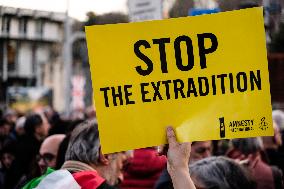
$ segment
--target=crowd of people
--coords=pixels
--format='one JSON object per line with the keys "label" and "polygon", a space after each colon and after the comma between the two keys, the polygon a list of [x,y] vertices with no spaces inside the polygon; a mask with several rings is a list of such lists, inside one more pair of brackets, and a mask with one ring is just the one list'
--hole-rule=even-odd
{"label": "crowd of people", "polygon": [[180,143],[176,141],[174,129],[168,126],[165,132],[169,145],[134,150],[110,154],[102,154],[99,138],[99,134],[95,111],[92,107],[80,112],[75,112],[68,118],[47,107],[41,110],[22,115],[12,110],[1,112],[0,119],[0,188],[7,189],[30,189],[34,188],[41,189],[51,188],[56,189],[64,188],[75,189],[79,188],[86,189],[112,189],[116,188],[127,189],[183,189],[187,188],[212,189],[283,189],[284,151],[283,139],[284,133],[284,113],[279,110],[273,111],[274,129],[274,136],[227,140]]}

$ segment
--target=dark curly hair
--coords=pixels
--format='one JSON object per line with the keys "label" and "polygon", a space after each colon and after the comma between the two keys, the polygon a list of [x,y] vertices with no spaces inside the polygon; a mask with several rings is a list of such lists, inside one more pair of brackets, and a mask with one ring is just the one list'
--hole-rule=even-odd
{"label": "dark curly hair", "polygon": [[33,135],[35,131],[36,127],[38,127],[42,125],[43,123],[43,121],[40,115],[38,114],[32,114],[28,116],[27,116],[24,126],[25,131],[27,135]]}

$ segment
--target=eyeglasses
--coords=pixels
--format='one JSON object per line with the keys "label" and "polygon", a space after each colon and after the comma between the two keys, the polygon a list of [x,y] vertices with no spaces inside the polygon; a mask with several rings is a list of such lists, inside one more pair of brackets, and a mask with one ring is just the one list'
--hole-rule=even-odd
{"label": "eyeglasses", "polygon": [[38,162],[42,159],[46,164],[51,162],[56,156],[54,154],[48,153],[43,153],[45,154],[40,155],[42,154],[38,154],[36,158],[37,162]]}

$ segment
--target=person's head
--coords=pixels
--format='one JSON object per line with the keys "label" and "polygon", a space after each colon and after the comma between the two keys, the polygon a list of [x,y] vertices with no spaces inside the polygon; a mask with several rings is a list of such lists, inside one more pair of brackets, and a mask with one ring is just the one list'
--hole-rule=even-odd
{"label": "person's head", "polygon": [[284,131],[284,112],[280,110],[274,110],[272,113],[273,121],[276,122],[277,126],[279,127],[280,131]]}
{"label": "person's head", "polygon": [[5,169],[9,169],[11,165],[15,158],[15,154],[16,144],[17,143],[11,142],[9,143],[8,143],[4,145],[2,151],[1,149],[0,157],[1,163],[3,168]]}
{"label": "person's head", "polygon": [[234,161],[224,157],[218,156],[220,157],[211,157],[200,160],[191,165],[190,166],[190,173],[193,181],[197,189],[240,189],[238,188],[245,189],[255,189],[255,184],[251,178],[246,170],[240,165]]}
{"label": "person's head", "polygon": [[242,160],[246,158],[250,155],[255,157],[261,154],[260,152],[263,150],[263,143],[260,137],[255,137],[257,138],[247,138],[233,139],[231,142],[234,153],[231,153],[230,157],[234,159],[238,159]]}
{"label": "person's head", "polygon": [[212,141],[205,141],[201,142],[193,142],[192,144],[190,158],[190,163],[192,163],[201,159],[209,157],[212,155]]}
{"label": "person's head", "polygon": [[47,167],[55,168],[56,164],[56,160],[59,147],[60,143],[61,143],[65,136],[64,134],[54,134],[56,135],[52,135],[46,138],[41,145],[39,152],[38,159],[38,164],[40,168],[41,174],[43,174],[46,170]]}
{"label": "person's head", "polygon": [[97,124],[95,120],[90,120],[85,122],[84,122],[77,126],[72,133],[68,147],[65,157],[65,161],[72,160],[79,161],[87,164],[96,169],[101,176],[105,178],[109,185],[114,185],[118,183],[119,179],[123,179],[122,169],[124,164],[127,159],[126,153],[117,153],[105,155],[102,154],[100,145],[98,128]]}
{"label": "person's head", "polygon": [[19,135],[20,136],[24,134],[25,132],[24,126],[26,119],[26,117],[22,116],[24,117],[21,117],[16,121],[15,130],[18,136]]}
{"label": "person's head", "polygon": [[7,137],[5,136],[9,135],[10,129],[11,131],[11,126],[7,120],[5,119],[1,119],[0,122],[0,137]]}
{"label": "person's head", "polygon": [[25,133],[29,136],[33,136],[39,140],[43,140],[47,135],[48,133],[48,129],[49,129],[45,123],[44,125],[44,121],[41,115],[37,114],[33,114],[28,116],[27,117],[24,125]]}
{"label": "person's head", "polygon": [[273,136],[266,136],[262,137],[262,138],[264,149],[278,149],[282,144],[282,139],[281,134],[276,122],[273,122],[274,134]]}
{"label": "person's head", "polygon": [[50,121],[52,118],[54,114],[58,114],[53,110],[53,108],[49,106],[46,106],[45,108],[44,106],[43,113],[47,119],[48,120]]}
{"label": "person's head", "polygon": [[88,108],[87,106],[85,113],[87,117],[87,118],[92,119],[96,118],[96,114],[95,107],[91,106],[89,106]]}
{"label": "person's head", "polygon": [[83,110],[79,109],[75,109],[77,110],[73,110],[71,113],[71,117],[70,115],[71,119],[72,120],[80,120],[85,119],[85,115]]}
{"label": "person's head", "polygon": [[280,147],[283,143],[281,133],[280,128],[275,121],[274,123],[273,121],[274,134],[273,138],[273,142],[278,146],[276,147]]}
{"label": "person's head", "polygon": [[9,109],[5,112],[4,117],[8,122],[9,124],[14,125],[17,119],[17,114],[14,110],[10,109]]}

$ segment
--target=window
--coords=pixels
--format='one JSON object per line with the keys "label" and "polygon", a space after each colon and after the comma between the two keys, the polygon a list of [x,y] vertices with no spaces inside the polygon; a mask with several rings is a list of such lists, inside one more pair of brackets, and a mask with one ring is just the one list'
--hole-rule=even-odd
{"label": "window", "polygon": [[27,30],[28,18],[26,17],[22,18],[20,20],[19,28],[20,34],[26,34],[27,32]]}
{"label": "window", "polygon": [[0,42],[0,71],[2,74],[3,68],[3,63],[4,59],[3,61],[3,56],[4,48],[3,50],[4,42]]}
{"label": "window", "polygon": [[12,42],[8,42],[7,47],[7,53],[8,71],[15,71],[16,67],[16,51],[17,45],[15,41],[10,41]]}
{"label": "window", "polygon": [[5,18],[6,17],[2,16],[2,20],[1,31],[4,31],[5,29]]}
{"label": "window", "polygon": [[10,29],[11,17],[7,16],[3,16],[2,19],[2,28],[1,28],[3,32],[5,32],[9,33]]}
{"label": "window", "polygon": [[37,36],[38,36],[42,37],[43,33],[43,28],[44,24],[43,20],[39,19],[36,24],[36,32]]}

